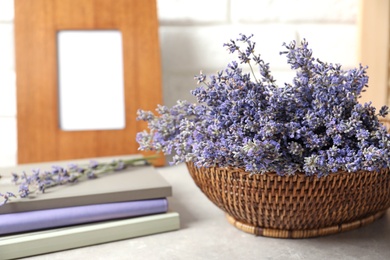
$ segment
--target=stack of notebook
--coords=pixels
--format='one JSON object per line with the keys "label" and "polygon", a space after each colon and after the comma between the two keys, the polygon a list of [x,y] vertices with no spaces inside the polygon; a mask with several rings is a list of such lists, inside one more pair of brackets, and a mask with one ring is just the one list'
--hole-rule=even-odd
{"label": "stack of notebook", "polygon": [[[95,179],[49,188],[45,194],[37,194],[34,198],[20,199],[14,199],[0,207],[0,259],[8,259],[34,255],[95,244],[175,230],[179,229],[179,214],[169,210],[167,198],[173,194],[170,184],[151,166],[133,166],[122,171],[106,174]],[[18,187],[11,183],[11,172],[30,171],[35,168],[45,169],[53,165],[66,166],[66,162],[31,165],[25,165],[12,168],[1,169],[0,192],[10,191],[17,194]],[[96,161],[107,161],[113,158],[97,158]],[[84,163],[84,160],[73,161],[73,163]],[[126,160],[130,157],[118,157]]]}

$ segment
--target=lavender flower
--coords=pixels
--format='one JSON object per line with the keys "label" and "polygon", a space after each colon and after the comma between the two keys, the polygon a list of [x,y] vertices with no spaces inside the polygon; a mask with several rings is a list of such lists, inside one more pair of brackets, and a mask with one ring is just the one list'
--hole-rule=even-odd
{"label": "lavender flower", "polygon": [[[360,104],[358,100],[368,83],[366,68],[362,66],[349,70],[343,70],[341,65],[324,62],[314,57],[306,39],[299,44],[293,42],[283,45],[285,50],[280,53],[286,56],[287,62],[296,73],[293,82],[278,86],[270,71],[270,66],[260,56],[255,54],[255,44],[252,40],[253,36],[240,35],[237,40],[231,40],[224,45],[229,53],[237,54],[239,60],[230,62],[224,70],[208,77],[202,73],[195,77],[199,86],[192,91],[198,102],[193,104],[181,100],[171,108],[160,105],[157,109],[157,115],[149,111],[139,110],[137,119],[148,122],[149,131],[138,132],[137,139],[141,150],[154,150],[169,154],[174,154],[172,163],[191,162],[200,167],[223,166],[244,168],[252,173],[276,172],[281,175],[291,175],[297,172],[321,176],[341,170],[351,172],[362,170],[374,171],[390,167],[390,136],[377,117],[388,115],[388,107],[382,107],[377,115],[371,103]],[[259,68],[260,78],[256,79],[252,63]],[[252,75],[243,72],[240,65],[249,66]]]}
{"label": "lavender flower", "polygon": [[10,198],[15,197],[16,197],[15,194],[14,194],[10,192],[7,192],[3,194],[1,193],[0,192],[0,197],[4,198],[3,199],[3,200],[0,204],[0,206],[3,205],[8,202]]}

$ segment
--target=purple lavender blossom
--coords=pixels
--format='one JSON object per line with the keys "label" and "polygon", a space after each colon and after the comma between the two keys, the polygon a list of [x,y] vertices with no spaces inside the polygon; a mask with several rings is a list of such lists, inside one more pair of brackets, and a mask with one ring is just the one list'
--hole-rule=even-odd
{"label": "purple lavender blossom", "polygon": [[[148,122],[149,130],[138,133],[137,138],[141,150],[154,150],[173,155],[173,163],[193,161],[198,167],[225,166],[244,168],[253,173],[275,172],[281,175],[291,175],[301,171],[308,175],[322,176],[341,170],[351,172],[362,170],[374,171],[390,167],[390,136],[386,129],[380,122],[378,116],[387,116],[389,107],[382,107],[377,115],[371,103],[361,104],[357,101],[368,84],[367,68],[362,66],[349,70],[343,70],[340,64],[327,63],[313,57],[313,53],[305,39],[299,44],[293,41],[282,46],[286,49],[280,53],[286,56],[287,62],[296,73],[293,82],[278,86],[271,73],[269,64],[262,60],[261,56],[255,54],[255,44],[252,40],[253,36],[240,35],[237,40],[231,40],[223,46],[231,53],[237,54],[238,60],[228,64],[226,69],[208,78],[202,73],[195,77],[199,86],[191,92],[197,99],[197,103],[191,104],[186,101],[179,101],[171,108],[159,106],[156,115],[149,111],[139,110],[137,119]],[[256,78],[251,62],[258,66],[260,77]],[[252,75],[243,72],[240,64],[249,67]]]}
{"label": "purple lavender blossom", "polygon": [[0,197],[4,198],[2,199],[4,200],[0,202],[0,206],[6,204],[9,200],[10,198],[15,197],[16,197],[15,194],[14,194],[11,192],[5,192],[7,193],[2,194],[4,193],[0,193]]}

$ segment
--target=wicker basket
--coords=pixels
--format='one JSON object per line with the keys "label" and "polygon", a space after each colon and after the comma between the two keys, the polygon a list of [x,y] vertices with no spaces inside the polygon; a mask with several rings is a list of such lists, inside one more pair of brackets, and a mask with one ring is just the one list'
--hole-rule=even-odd
{"label": "wicker basket", "polygon": [[354,173],[341,172],[319,178],[315,176],[308,177],[303,174],[299,174],[292,176],[279,176],[273,173],[261,175],[252,175],[240,169],[226,168],[198,168],[189,162],[187,166],[192,177],[197,185],[202,191],[213,203],[226,212],[229,222],[239,229],[252,234],[271,237],[286,238],[303,238],[327,235],[354,229],[370,223],[383,216],[390,205],[390,171],[372,172],[363,171]]}

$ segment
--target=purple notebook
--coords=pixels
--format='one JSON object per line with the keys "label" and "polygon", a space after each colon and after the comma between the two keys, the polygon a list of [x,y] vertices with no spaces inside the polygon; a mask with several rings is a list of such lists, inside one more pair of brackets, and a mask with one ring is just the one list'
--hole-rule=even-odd
{"label": "purple notebook", "polygon": [[100,204],[51,209],[7,214],[0,214],[0,235],[44,229],[49,228],[66,226],[93,222],[132,217],[167,212],[168,208],[168,203],[166,198],[162,198],[160,199],[156,199],[135,201]]}

